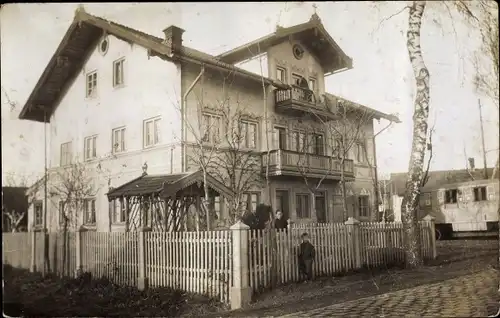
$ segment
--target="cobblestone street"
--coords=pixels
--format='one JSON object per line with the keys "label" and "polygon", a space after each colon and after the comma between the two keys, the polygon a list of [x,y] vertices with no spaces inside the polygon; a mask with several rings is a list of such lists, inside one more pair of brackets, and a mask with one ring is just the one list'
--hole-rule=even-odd
{"label": "cobblestone street", "polygon": [[328,317],[337,316],[348,317],[353,316],[376,317],[412,316],[417,317],[482,317],[495,314],[499,304],[498,289],[498,272],[492,268],[478,273],[448,280],[434,284],[424,285],[417,287],[365,298],[287,315],[280,317]]}

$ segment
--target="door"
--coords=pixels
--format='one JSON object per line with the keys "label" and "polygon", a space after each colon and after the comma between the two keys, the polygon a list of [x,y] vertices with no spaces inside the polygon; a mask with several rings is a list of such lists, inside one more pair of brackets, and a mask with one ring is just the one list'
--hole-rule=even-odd
{"label": "door", "polygon": [[321,223],[325,223],[326,221],[326,210],[325,197],[324,193],[320,193],[315,195],[315,204],[316,212],[317,222]]}
{"label": "door", "polygon": [[274,211],[281,210],[284,218],[287,219],[289,218],[289,196],[288,191],[284,190],[276,190],[276,210]]}

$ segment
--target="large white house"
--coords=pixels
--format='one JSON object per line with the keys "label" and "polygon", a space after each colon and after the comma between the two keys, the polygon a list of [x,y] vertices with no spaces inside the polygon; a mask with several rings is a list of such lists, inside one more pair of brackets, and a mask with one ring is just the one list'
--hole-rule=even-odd
{"label": "large white house", "polygon": [[[61,222],[61,195],[49,177],[77,162],[84,162],[95,193],[84,199],[83,213],[77,222],[91,231],[126,230],[127,214],[109,202],[113,192],[116,198],[123,196],[147,185],[155,184],[155,191],[179,180],[200,168],[191,158],[201,135],[205,143],[221,136],[199,134],[197,127],[204,127],[216,134],[223,134],[223,115],[217,112],[217,106],[226,101],[244,109],[237,127],[244,127],[243,148],[269,160],[269,168],[261,169],[261,164],[253,173],[263,179],[266,169],[271,182],[249,187],[242,197],[250,210],[260,202],[269,203],[297,222],[316,222],[341,221],[344,217],[342,207],[341,174],[348,183],[348,214],[362,220],[375,219],[378,212],[374,210],[375,144],[373,136],[373,119],[399,120],[395,117],[337,97],[325,91],[325,77],[352,68],[352,60],[329,35],[315,13],[308,22],[288,28],[277,27],[274,33],[217,56],[207,54],[182,45],[183,30],[172,25],[164,29],[165,38],[159,38],[101,18],[78,9],[71,25],[44,71],[20,114],[20,119],[45,122],[47,126],[48,189],[36,191],[38,199],[29,210],[29,222],[36,229],[58,230]],[[348,153],[341,161],[337,149],[338,141],[330,128],[342,125],[341,112],[360,120],[358,139],[350,145]],[[261,74],[255,71],[258,64],[263,65]],[[318,185],[312,194],[309,190],[312,184]],[[222,184],[214,188],[224,192]],[[43,212],[46,206],[46,221]]]}

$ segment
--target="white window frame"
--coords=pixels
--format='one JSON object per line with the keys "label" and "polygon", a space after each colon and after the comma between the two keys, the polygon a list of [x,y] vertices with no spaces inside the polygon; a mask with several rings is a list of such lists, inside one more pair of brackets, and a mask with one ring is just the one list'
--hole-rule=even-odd
{"label": "white window frame", "polygon": [[[325,154],[325,138],[324,134],[320,133],[312,133],[311,136],[311,153],[315,155],[324,156]],[[322,141],[320,152],[321,153],[317,153],[316,151],[317,145],[316,141],[317,141],[316,137],[320,137],[320,138]]]}
{"label": "white window frame", "polygon": [[98,78],[97,69],[86,74],[85,83],[86,98],[92,97],[95,97],[97,93]]}
{"label": "white window frame", "polygon": [[[278,66],[277,68],[276,66],[276,79],[281,82],[283,83],[287,83],[287,73],[286,68]],[[282,78],[279,77],[280,71],[282,75]]]}
{"label": "white window frame", "polygon": [[[143,148],[150,148],[158,145],[161,141],[161,137],[160,133],[161,129],[161,122],[162,118],[158,116],[159,117],[156,117],[144,120],[143,125]],[[149,135],[147,129],[148,128],[148,124],[152,125],[152,130]]]}
{"label": "white window frame", "polygon": [[[96,199],[94,198],[87,198],[83,200],[84,208],[84,214],[83,219],[84,225],[96,225]],[[93,220],[89,220],[89,214],[92,214]]]}
{"label": "white window frame", "polygon": [[[287,150],[288,148],[287,131],[286,127],[276,125],[276,126],[273,127],[273,143],[274,149],[278,149]],[[280,148],[280,131],[283,131],[284,133],[283,135],[284,139],[284,143],[283,148]]]}
{"label": "white window frame", "polygon": [[69,142],[63,143],[61,144],[60,149],[60,165],[61,167],[66,166],[71,164],[72,158],[72,143],[70,140]]}
{"label": "white window frame", "polygon": [[216,114],[208,113],[202,113],[202,123],[201,127],[202,131],[202,135],[201,137],[203,142],[209,144],[216,144],[221,141],[222,121],[222,116]]}
{"label": "white window frame", "polygon": [[307,137],[307,133],[305,131],[301,130],[293,130],[291,133],[292,138],[291,143],[291,150],[296,152],[303,153],[308,153]]}
{"label": "white window frame", "polygon": [[[34,209],[33,210],[34,222],[33,222],[35,226],[38,226],[43,225],[43,201],[41,200],[35,200],[33,204]],[[39,213],[37,213],[37,210],[39,210]]]}
{"label": "white window frame", "polygon": [[261,192],[250,191],[242,193],[242,200],[241,200],[244,205],[244,210],[248,212],[256,211],[257,206],[260,204],[261,200]]}
{"label": "white window frame", "polygon": [[125,141],[126,131],[126,126],[116,128],[112,129],[112,153],[121,153],[126,151],[126,145]]}
{"label": "white window frame", "polygon": [[126,223],[126,208],[127,202],[125,199],[121,200],[118,198],[113,200],[110,204],[111,208],[112,222],[114,224],[122,224]]}
{"label": "white window frame", "polygon": [[[458,198],[459,194],[458,193],[458,189],[448,189],[444,191],[444,203],[447,204],[454,204],[458,203]],[[453,191],[455,191],[455,196],[453,196]],[[449,196],[446,194],[449,193]],[[453,199],[454,197],[454,201]],[[451,200],[448,200],[449,199]]]}
{"label": "white window frame", "polygon": [[[239,123],[240,139],[241,144],[242,148],[249,149],[258,149],[259,145],[258,140],[258,132],[259,126],[257,122],[249,120],[244,119],[240,119]],[[248,127],[250,126],[254,126],[254,141],[252,146],[249,144],[251,144],[250,140],[250,135],[248,132]]]}
{"label": "white window frame", "polygon": [[97,135],[91,135],[93,136],[88,136],[84,138],[84,160],[87,161],[92,160],[97,158]]}
{"label": "white window frame", "polygon": [[[476,186],[478,187],[474,187],[473,190],[474,202],[479,202],[488,201],[488,191],[487,186]],[[481,193],[482,195],[481,189],[484,189],[484,197],[481,196]],[[478,195],[476,198],[476,189],[478,191]],[[479,197],[479,198],[477,201],[476,199]]]}
{"label": "white window frame", "polygon": [[124,69],[125,62],[125,58],[123,57],[113,62],[113,87],[116,87],[115,88],[124,86],[125,82]]}
{"label": "white window frame", "polygon": [[364,146],[362,142],[357,142],[356,145],[356,161],[359,163],[366,163],[366,157]]}

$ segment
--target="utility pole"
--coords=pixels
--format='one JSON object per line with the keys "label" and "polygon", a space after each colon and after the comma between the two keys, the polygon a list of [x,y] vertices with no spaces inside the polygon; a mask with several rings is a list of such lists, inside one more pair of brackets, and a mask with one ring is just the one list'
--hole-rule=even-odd
{"label": "utility pole", "polygon": [[481,104],[480,99],[478,99],[479,115],[480,119],[481,137],[483,154],[484,166],[484,178],[487,179],[488,179],[487,165],[486,153],[484,136],[484,132],[482,114],[482,108]]}

